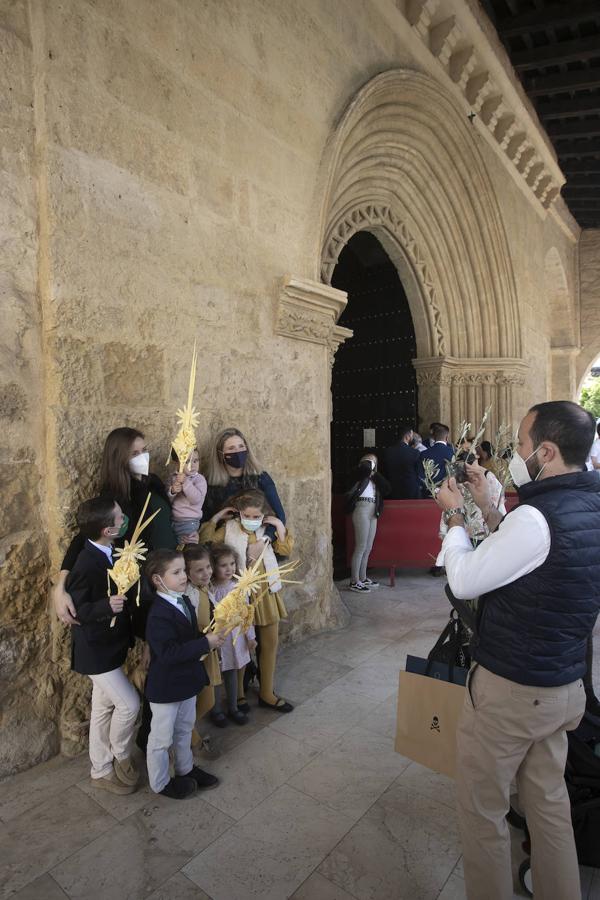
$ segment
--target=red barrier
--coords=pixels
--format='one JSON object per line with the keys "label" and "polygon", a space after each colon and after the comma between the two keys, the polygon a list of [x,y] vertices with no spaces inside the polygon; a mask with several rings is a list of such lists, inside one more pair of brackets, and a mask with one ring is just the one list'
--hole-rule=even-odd
{"label": "red barrier", "polygon": [[[439,537],[440,509],[432,499],[426,500],[389,500],[385,502],[383,512],[379,519],[375,541],[369,560],[369,566],[389,568],[390,585],[395,586],[395,568],[429,568],[434,564],[441,545]],[[350,515],[345,517],[346,561],[350,565],[354,544],[354,534]],[[518,502],[516,495],[508,495],[506,499],[507,510],[513,508]]]}

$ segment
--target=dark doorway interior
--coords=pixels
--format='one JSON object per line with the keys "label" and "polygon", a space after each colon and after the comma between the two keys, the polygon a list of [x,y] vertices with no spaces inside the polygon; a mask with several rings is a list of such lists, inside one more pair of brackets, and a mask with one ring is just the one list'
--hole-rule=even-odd
{"label": "dark doorway interior", "polygon": [[[343,249],[333,275],[332,286],[348,292],[348,304],[339,321],[340,325],[353,329],[354,337],[342,344],[337,352],[332,377],[333,413],[331,449],[334,493],[341,493],[347,490],[361,453],[368,447],[378,453],[397,440],[398,426],[405,422],[416,426],[417,400],[416,374],[412,362],[416,354],[416,340],[408,302],[397,271],[378,239],[368,232],[357,232]],[[374,440],[365,442],[364,429],[374,429]]]}

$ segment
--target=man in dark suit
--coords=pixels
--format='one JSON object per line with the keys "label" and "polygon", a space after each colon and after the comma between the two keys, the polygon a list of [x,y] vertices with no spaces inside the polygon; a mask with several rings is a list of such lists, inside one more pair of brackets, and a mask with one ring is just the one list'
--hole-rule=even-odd
{"label": "man in dark suit", "polygon": [[139,707],[138,695],[122,669],[129,647],[133,645],[133,630],[124,597],[118,594],[110,595],[107,571],[113,567],[112,544],[127,529],[127,521],[120,507],[113,499],[98,497],[81,503],[77,515],[78,524],[85,542],[68,576],[66,588],[73,601],[79,624],[71,627],[72,639],[71,667],[76,672],[89,676],[93,684],[89,736],[89,752],[92,765],[91,776],[93,786],[119,794],[129,794],[135,790],[138,778],[137,770],[131,758],[131,747],[134,727]]}
{"label": "man in dark suit", "polygon": [[420,495],[419,466],[420,455],[418,450],[410,446],[413,436],[413,430],[411,426],[405,425],[400,430],[398,442],[385,450],[384,457],[385,470],[391,486],[391,499],[418,499]]}
{"label": "man in dark suit", "polygon": [[432,460],[439,470],[434,479],[436,484],[441,484],[446,477],[446,465],[452,458],[454,454],[454,449],[448,444],[449,428],[441,423],[435,423],[432,428],[432,435],[434,443],[428,448],[420,453],[420,464],[419,469],[421,478],[424,479],[424,470],[423,463],[427,460]]}

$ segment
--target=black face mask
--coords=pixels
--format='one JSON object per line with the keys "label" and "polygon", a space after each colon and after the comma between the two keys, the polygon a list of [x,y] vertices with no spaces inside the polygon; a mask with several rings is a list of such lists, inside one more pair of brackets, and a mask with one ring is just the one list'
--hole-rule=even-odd
{"label": "black face mask", "polygon": [[243,469],[247,459],[248,453],[247,449],[242,451],[240,451],[223,454],[223,458],[225,463],[232,468],[236,468]]}

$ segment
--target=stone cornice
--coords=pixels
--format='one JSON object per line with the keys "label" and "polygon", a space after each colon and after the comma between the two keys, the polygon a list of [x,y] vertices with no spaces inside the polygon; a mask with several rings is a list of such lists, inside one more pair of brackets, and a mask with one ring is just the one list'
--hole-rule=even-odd
{"label": "stone cornice", "polygon": [[277,315],[275,330],[277,334],[290,338],[329,346],[333,353],[342,342],[352,335],[352,330],[335,325],[347,302],[347,293],[328,285],[307,279],[302,279],[287,275],[278,281],[278,292]]}
{"label": "stone cornice", "polygon": [[512,358],[485,358],[463,359],[448,357],[436,357],[427,359],[414,359],[413,364],[417,373],[417,381],[419,385],[441,385],[445,386],[460,385],[509,384],[524,384],[530,367],[521,360]]}
{"label": "stone cornice", "polygon": [[[446,84],[464,104],[474,125],[499,157],[515,181],[542,216],[551,208],[559,196],[565,178],[557,162],[555,153],[489,22],[468,0],[396,0],[396,22],[399,14],[425,48],[429,71],[442,70]],[[389,4],[380,2],[387,10],[388,18],[392,17]]]}

